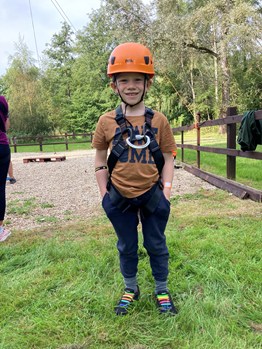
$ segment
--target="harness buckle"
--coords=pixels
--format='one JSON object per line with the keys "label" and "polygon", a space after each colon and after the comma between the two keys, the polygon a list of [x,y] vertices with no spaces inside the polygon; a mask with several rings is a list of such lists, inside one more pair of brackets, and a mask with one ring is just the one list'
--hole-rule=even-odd
{"label": "harness buckle", "polygon": [[131,142],[132,140],[130,142],[130,138],[129,136],[126,140],[127,146],[128,144],[131,148],[138,149],[143,149],[149,146],[150,142],[150,138],[146,135],[136,135],[135,137],[135,141],[138,141],[144,139],[145,143],[146,144],[140,145],[136,145]]}
{"label": "harness buckle", "polygon": [[112,152],[118,157],[120,157],[120,156],[123,152],[123,151],[127,149],[127,146],[125,142],[123,141],[118,141],[118,143],[112,148]]}

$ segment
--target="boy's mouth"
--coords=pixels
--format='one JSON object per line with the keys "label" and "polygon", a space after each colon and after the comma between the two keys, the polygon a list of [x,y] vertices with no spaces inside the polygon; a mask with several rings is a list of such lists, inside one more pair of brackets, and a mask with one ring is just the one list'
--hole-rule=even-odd
{"label": "boy's mouth", "polygon": [[137,93],[131,92],[133,93],[126,93],[127,96],[137,96],[139,94]]}

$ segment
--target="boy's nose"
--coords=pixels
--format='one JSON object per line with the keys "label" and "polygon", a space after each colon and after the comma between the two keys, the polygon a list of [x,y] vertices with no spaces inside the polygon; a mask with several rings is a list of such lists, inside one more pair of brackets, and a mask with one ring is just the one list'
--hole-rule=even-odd
{"label": "boy's nose", "polygon": [[132,80],[128,82],[128,88],[136,88],[136,86],[135,81],[132,81]]}

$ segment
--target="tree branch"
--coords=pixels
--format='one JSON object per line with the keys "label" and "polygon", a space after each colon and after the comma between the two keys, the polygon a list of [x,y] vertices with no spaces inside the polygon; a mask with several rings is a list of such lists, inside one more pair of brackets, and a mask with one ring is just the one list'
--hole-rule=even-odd
{"label": "tree branch", "polygon": [[188,43],[184,43],[184,44],[186,47],[190,47],[202,52],[203,53],[209,54],[217,58],[219,57],[219,54],[205,47],[201,46],[199,46],[193,43],[189,44]]}

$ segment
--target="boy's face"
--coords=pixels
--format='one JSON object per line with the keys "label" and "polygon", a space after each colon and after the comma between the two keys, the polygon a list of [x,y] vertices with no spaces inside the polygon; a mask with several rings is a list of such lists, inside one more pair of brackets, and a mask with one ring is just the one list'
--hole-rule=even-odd
{"label": "boy's face", "polygon": [[151,80],[145,80],[146,78],[144,74],[140,73],[133,73],[123,73],[117,74],[116,81],[111,83],[111,86],[115,93],[120,94],[124,101],[128,104],[133,105],[139,102],[146,91],[150,88],[151,84]]}

